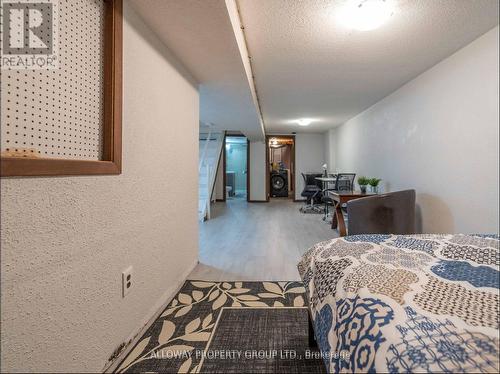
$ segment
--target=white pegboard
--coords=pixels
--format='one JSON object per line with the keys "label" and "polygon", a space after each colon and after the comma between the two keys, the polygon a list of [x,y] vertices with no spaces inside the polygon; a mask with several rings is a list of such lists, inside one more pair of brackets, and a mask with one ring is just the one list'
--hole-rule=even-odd
{"label": "white pegboard", "polygon": [[32,153],[40,157],[72,159],[100,160],[102,156],[102,133],[104,114],[103,106],[104,72],[104,0],[58,0],[58,46],[59,70],[1,70],[1,153]]}

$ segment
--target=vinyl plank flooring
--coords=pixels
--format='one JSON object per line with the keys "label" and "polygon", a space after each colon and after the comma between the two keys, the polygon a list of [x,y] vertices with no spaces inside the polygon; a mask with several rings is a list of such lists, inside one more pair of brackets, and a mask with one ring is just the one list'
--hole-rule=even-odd
{"label": "vinyl plank flooring", "polygon": [[212,207],[212,219],[200,224],[199,229],[200,242],[199,263],[190,275],[189,279],[220,280],[300,280],[296,266],[303,253],[315,243],[337,237],[336,231],[330,229],[330,225],[324,222],[321,214],[303,214],[298,211],[302,204],[284,199],[275,199],[267,203],[248,203],[244,200],[232,199],[224,203],[215,203]]}

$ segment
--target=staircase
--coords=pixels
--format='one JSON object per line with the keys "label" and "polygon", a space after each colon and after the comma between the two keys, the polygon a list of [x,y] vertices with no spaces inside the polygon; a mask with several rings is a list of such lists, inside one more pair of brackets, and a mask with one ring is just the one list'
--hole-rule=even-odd
{"label": "staircase", "polygon": [[200,128],[199,147],[199,198],[198,215],[200,222],[210,218],[210,207],[211,197],[216,178],[219,159],[220,158],[223,146],[224,135],[222,132],[212,131],[212,128],[204,129]]}

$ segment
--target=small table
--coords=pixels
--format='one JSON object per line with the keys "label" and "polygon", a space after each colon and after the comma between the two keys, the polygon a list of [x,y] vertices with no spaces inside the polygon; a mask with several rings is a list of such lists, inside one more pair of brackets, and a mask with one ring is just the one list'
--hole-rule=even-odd
{"label": "small table", "polygon": [[[327,190],[329,182],[330,183],[336,183],[337,181],[337,177],[335,174],[334,177],[324,177],[326,176],[320,177],[315,177],[315,180],[321,181],[322,183],[322,189],[323,193]],[[328,215],[328,205],[326,201],[325,202],[325,210],[323,220],[326,220]]]}
{"label": "small table", "polygon": [[342,205],[348,202],[348,201],[370,196],[376,195],[376,193],[369,192],[365,193],[358,191],[328,191],[329,196],[335,203],[335,214],[333,214],[332,223],[331,227],[338,230],[340,236],[346,236],[347,232],[343,216],[342,209]]}
{"label": "small table", "polygon": [[335,182],[337,178],[335,177],[315,177],[315,179],[324,182],[322,183]]}
{"label": "small table", "polygon": [[336,176],[334,177],[315,177],[315,180],[321,181],[322,183],[323,188],[321,189],[325,190],[327,187],[328,183],[334,183],[337,181],[337,177]]}

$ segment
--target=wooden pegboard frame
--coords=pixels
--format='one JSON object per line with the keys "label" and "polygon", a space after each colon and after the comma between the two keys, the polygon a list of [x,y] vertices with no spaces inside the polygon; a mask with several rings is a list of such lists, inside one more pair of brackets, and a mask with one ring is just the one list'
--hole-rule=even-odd
{"label": "wooden pegboard frame", "polygon": [[89,160],[39,157],[40,154],[26,156],[5,152],[1,158],[1,177],[16,176],[42,176],[75,175],[121,174],[121,151],[122,93],[122,25],[123,9],[122,0],[104,0],[104,64],[103,107],[103,122],[101,130],[102,144],[102,152],[99,160]]}

